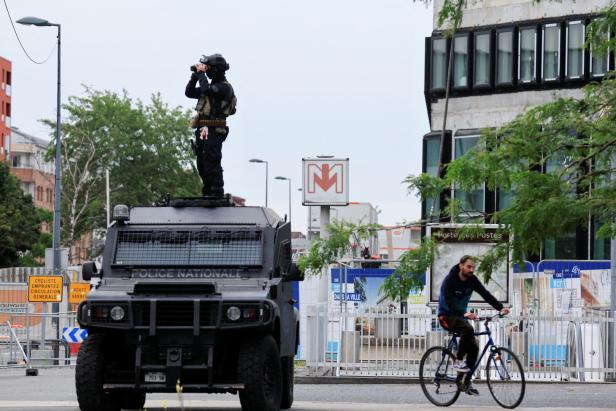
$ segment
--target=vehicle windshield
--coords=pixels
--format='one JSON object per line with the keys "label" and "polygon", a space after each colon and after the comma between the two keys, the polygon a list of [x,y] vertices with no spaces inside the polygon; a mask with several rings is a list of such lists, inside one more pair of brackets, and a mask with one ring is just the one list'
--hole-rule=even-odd
{"label": "vehicle windshield", "polygon": [[262,266],[262,236],[260,231],[248,230],[204,230],[131,230],[121,231],[117,233],[116,247],[113,261],[116,266],[194,266],[198,267],[247,266]]}

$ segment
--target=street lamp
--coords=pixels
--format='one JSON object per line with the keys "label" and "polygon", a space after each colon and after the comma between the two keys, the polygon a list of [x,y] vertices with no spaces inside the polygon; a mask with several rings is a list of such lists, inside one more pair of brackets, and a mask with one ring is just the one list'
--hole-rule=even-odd
{"label": "street lamp", "polygon": [[268,205],[268,162],[264,160],[258,159],[250,159],[249,162],[254,163],[264,163],[266,167],[265,186],[265,206],[267,209]]}
{"label": "street lamp", "polygon": [[291,221],[291,179],[286,177],[280,176],[276,176],[275,179],[278,180],[286,180],[288,181],[289,191],[289,221]]}
{"label": "street lamp", "polygon": [[[60,231],[61,209],[61,129],[61,120],[60,116],[61,106],[61,25],[49,22],[49,21],[35,17],[24,17],[16,22],[23,25],[32,25],[42,27],[57,27],[57,47],[58,51],[57,70],[57,108],[56,131],[55,158],[54,216],[53,221],[53,270],[55,275],[61,275]],[[60,334],[59,329],[59,321],[58,317],[52,317],[52,324],[56,330],[56,337],[59,341]],[[59,313],[59,304],[55,302],[52,306],[52,313]],[[58,345],[54,351],[54,356],[58,359]]]}

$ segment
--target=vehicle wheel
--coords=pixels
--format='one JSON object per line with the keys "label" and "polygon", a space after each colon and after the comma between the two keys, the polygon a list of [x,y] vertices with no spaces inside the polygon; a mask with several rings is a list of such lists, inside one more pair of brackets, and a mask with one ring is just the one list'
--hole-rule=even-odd
{"label": "vehicle wheel", "polygon": [[146,393],[137,391],[132,391],[128,392],[121,392],[117,393],[117,397],[121,405],[121,409],[132,410],[140,410],[144,407],[146,399]]}
{"label": "vehicle wheel", "polygon": [[282,382],[282,396],[280,408],[283,409],[288,409],[292,407],[294,396],[293,394],[294,390],[294,356],[290,356],[281,358]]}
{"label": "vehicle wheel", "polygon": [[488,359],[486,369],[487,381],[490,392],[497,403],[503,407],[512,409],[517,407],[522,402],[525,392],[525,380],[524,371],[521,363],[517,357],[511,350],[501,347],[497,347],[491,353]]}
{"label": "vehicle wheel", "polygon": [[103,391],[104,376],[104,336],[100,334],[91,334],[82,344],[78,355],[75,373],[77,398],[79,405],[81,411],[120,411],[120,405],[114,396],[108,394]]}
{"label": "vehicle wheel", "polygon": [[271,334],[262,337],[249,340],[241,345],[238,357],[238,368],[237,372],[240,382],[244,384],[244,389],[239,391],[240,400],[243,411],[279,411],[281,403],[282,380],[281,375],[281,361],[277,344]]}
{"label": "vehicle wheel", "polygon": [[429,349],[421,358],[419,372],[420,384],[423,391],[429,401],[438,406],[448,406],[454,403],[460,395],[460,389],[458,383],[458,373],[453,368],[453,364],[455,359],[452,353],[445,347],[436,346]]}

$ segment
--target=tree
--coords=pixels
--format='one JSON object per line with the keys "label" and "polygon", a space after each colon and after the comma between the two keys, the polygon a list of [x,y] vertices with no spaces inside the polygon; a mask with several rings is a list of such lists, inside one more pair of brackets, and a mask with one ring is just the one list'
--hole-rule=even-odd
{"label": "tree", "polygon": [[[499,225],[499,230],[509,234],[510,242],[500,244],[479,260],[478,269],[486,282],[490,280],[492,272],[511,254],[518,263],[526,256],[539,253],[546,238],[554,238],[567,233],[579,226],[587,226],[590,218],[602,222],[598,234],[611,239],[616,236],[616,109],[616,75],[612,72],[602,80],[585,86],[582,98],[556,98],[550,103],[530,109],[508,124],[497,130],[488,129],[482,132],[482,141],[466,154],[445,166],[444,178],[425,174],[408,176],[405,182],[409,190],[423,200],[433,198],[451,187],[454,181],[461,190],[470,190],[484,182],[490,190],[498,189],[514,192],[514,198],[510,206],[492,214],[483,216],[482,220]],[[388,296],[399,300],[408,297],[408,291],[419,286],[421,276],[430,265],[437,253],[432,239],[424,239],[421,248],[403,254],[397,271],[385,281],[383,288]],[[589,26],[587,47],[592,47],[593,53],[605,53],[616,48],[616,38],[607,35],[616,28],[616,2],[612,2],[602,13],[603,17]],[[468,234],[482,230],[476,223],[476,217],[467,218],[458,200],[450,199],[439,215],[445,219],[468,224],[465,230]],[[446,22],[455,30],[466,0],[446,0],[439,14],[439,21]],[[426,224],[424,220],[413,224]],[[319,250],[311,248],[310,253]]]}
{"label": "tree", "polygon": [[[172,109],[165,104],[159,94],[154,94],[148,104],[130,99],[125,90],[121,95],[108,91],[98,91],[85,87],[83,96],[72,96],[63,107],[68,114],[62,125],[62,240],[65,245],[71,245],[87,231],[105,226],[105,171],[110,171],[111,204],[152,204],[168,194],[179,196],[198,195],[200,186],[199,179],[194,169],[190,151],[189,112],[178,107]],[[53,141],[48,149],[48,156],[53,157],[55,150]],[[43,120],[54,131],[55,121]]]}
{"label": "tree", "polygon": [[37,239],[39,234],[39,222],[31,196],[23,192],[19,186],[18,180],[10,174],[8,165],[0,161],[0,267],[8,267],[16,265],[19,259],[20,254],[25,252],[30,249]]}

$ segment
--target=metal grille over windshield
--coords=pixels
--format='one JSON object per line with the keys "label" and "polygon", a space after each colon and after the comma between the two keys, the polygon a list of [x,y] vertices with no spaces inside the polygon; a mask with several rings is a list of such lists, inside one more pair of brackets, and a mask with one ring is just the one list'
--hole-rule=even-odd
{"label": "metal grille over windshield", "polygon": [[119,265],[143,266],[262,266],[262,247],[261,232],[257,231],[213,231],[118,231],[114,264]]}

